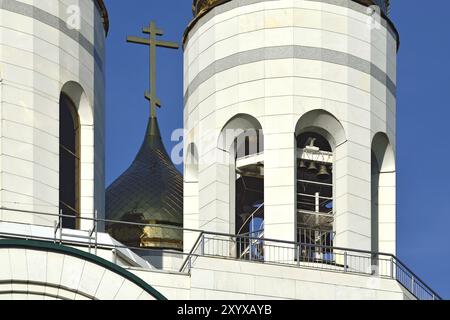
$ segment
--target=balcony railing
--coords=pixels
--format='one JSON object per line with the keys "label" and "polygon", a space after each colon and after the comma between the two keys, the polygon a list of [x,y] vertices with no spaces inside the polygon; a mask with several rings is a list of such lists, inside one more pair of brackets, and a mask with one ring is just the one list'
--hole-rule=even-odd
{"label": "balcony railing", "polygon": [[320,270],[375,277],[395,280],[399,283],[418,300],[442,300],[440,296],[427,285],[394,255],[382,253],[375,253],[367,251],[292,242],[261,238],[254,238],[246,236],[239,236],[206,232],[202,232],[193,248],[183,264],[180,271],[190,270],[197,257],[201,256],[240,260],[267,264],[292,266],[303,268]]}
{"label": "balcony railing", "polygon": [[[96,254],[98,250],[110,250],[115,253],[119,249],[131,250],[135,252],[153,254],[160,254],[162,250],[142,247],[128,247],[115,243],[106,243],[100,237],[99,226],[108,223],[146,227],[176,229],[182,230],[186,233],[198,235],[194,245],[189,253],[166,251],[169,255],[178,256],[179,264],[168,271],[175,271],[189,273],[198,257],[212,257],[239,260],[257,263],[288,266],[376,277],[396,280],[418,300],[441,300],[442,298],[395,256],[390,254],[380,253],[313,244],[284,241],[244,235],[232,235],[161,225],[136,223],[93,218],[78,218],[92,224],[92,229],[84,231],[71,231],[61,228],[62,220],[66,216],[56,214],[7,208],[1,207],[0,211],[13,213],[16,218],[12,221],[0,220],[0,238],[15,238],[44,241],[86,248]],[[39,226],[34,223],[25,224],[19,222],[21,215],[45,218],[55,222],[54,227],[44,226]],[[35,233],[26,231],[34,228],[40,229]]]}

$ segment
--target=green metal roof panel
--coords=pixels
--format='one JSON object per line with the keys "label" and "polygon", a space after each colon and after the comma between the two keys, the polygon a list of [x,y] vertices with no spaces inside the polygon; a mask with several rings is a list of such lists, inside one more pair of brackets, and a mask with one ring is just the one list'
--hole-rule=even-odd
{"label": "green metal roof panel", "polygon": [[[151,224],[162,224],[183,227],[183,180],[182,176],[172,163],[163,144],[160,134],[157,118],[150,118],[147,129],[145,138],[140,150],[130,167],[106,189],[106,215],[108,219],[113,220]],[[113,237],[124,244],[132,246],[139,246],[139,236],[144,233],[142,229],[138,230],[134,227],[127,228],[116,224],[109,224],[107,227]],[[161,244],[155,246],[176,249],[182,249],[181,244],[183,235],[181,230],[159,228],[157,231]]]}

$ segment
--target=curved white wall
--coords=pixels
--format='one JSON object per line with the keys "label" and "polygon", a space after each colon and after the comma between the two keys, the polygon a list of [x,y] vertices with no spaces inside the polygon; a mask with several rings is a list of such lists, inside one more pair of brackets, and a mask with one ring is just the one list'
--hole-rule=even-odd
{"label": "curved white wall", "polygon": [[[322,110],[334,116],[345,130],[346,141],[336,147],[336,185],[335,196],[337,241],[335,245],[371,250],[371,138],[379,131],[387,134],[395,150],[396,112],[396,59],[397,41],[395,32],[383,18],[376,28],[371,27],[366,7],[351,1],[292,0],[260,1],[236,0],[220,5],[201,18],[189,32],[185,45],[185,127],[187,131],[186,145],[195,142],[199,153],[199,180],[197,186],[185,183],[185,223],[187,227],[198,227],[208,230],[228,232],[229,182],[226,177],[227,167],[211,155],[217,156],[221,151],[213,145],[224,125],[235,115],[240,113],[252,115],[262,124],[265,137],[265,201],[266,237],[294,241],[295,219],[295,131],[297,123],[302,116],[312,110]],[[393,244],[391,250],[395,251],[395,235]]]}
{"label": "curved white wall", "polygon": [[[66,92],[78,105],[81,124],[81,211],[83,217],[92,217],[96,208],[101,216],[104,212],[104,58],[105,34],[101,14],[93,0],[7,0],[0,2],[0,34],[1,162],[1,193],[0,200],[1,206],[15,209],[58,213],[59,188],[59,98],[62,91]],[[53,218],[7,211],[3,210],[0,214],[0,220],[47,225],[53,225]],[[67,23],[78,7],[80,14],[80,29],[74,29]],[[90,229],[93,224],[84,222],[80,225],[84,229]]]}
{"label": "curved white wall", "polygon": [[28,248],[9,248],[1,247],[0,252],[0,300],[133,300],[156,300],[153,296],[136,283],[123,275],[117,273],[103,265],[85,260],[83,257],[75,256],[62,252],[50,251]]}

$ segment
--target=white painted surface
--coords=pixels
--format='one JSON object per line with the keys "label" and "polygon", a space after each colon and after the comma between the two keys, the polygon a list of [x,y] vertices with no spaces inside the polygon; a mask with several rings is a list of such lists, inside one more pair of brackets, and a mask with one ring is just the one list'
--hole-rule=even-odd
{"label": "white painted surface", "polygon": [[411,295],[406,293],[395,280],[370,277],[291,267],[269,265],[239,261],[200,257],[196,260],[190,275],[164,273],[137,269],[130,270],[153,286],[169,299],[198,300],[271,300],[276,299],[319,300],[395,300],[412,299]]}
{"label": "white painted surface", "polygon": [[[81,216],[92,218],[96,208],[102,218],[104,214],[104,85],[103,67],[105,34],[100,14],[92,0],[16,1],[12,11],[0,8],[0,78],[1,129],[0,136],[1,143],[0,170],[0,206],[9,208],[54,213],[58,213],[59,200],[59,99],[61,91],[67,92],[76,103],[79,110],[81,125]],[[74,4],[79,6],[81,14],[81,28],[78,33],[91,45],[85,46],[67,35],[64,24],[69,19],[68,6]],[[52,226],[54,218],[6,211],[0,211],[0,220]],[[37,14],[33,17],[13,11],[22,4],[42,10],[45,14]],[[58,19],[62,22],[58,28],[47,23]],[[81,227],[85,230],[92,228],[92,223],[82,222]],[[97,62],[92,53],[96,50]],[[92,52],[87,51],[92,45]]]}
{"label": "white painted surface", "polygon": [[9,300],[13,299],[28,300],[60,299],[69,300],[89,300],[93,299],[100,300],[155,300],[152,296],[141,287],[120,275],[104,267],[70,255],[62,253],[29,249],[16,249],[0,248],[0,300]]}

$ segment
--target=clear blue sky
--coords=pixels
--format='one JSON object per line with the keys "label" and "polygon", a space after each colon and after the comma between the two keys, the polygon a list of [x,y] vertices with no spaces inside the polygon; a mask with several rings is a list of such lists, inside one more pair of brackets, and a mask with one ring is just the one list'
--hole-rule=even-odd
{"label": "clear blue sky", "polygon": [[[398,255],[406,264],[444,297],[450,298],[450,210],[447,204],[450,194],[450,168],[444,159],[450,159],[450,140],[448,119],[450,115],[450,43],[448,33],[450,29],[450,1],[427,0],[425,5],[412,4],[405,1],[393,0],[391,17],[401,34],[401,47],[399,52],[398,83],[398,142],[397,150],[398,172]],[[130,0],[125,1],[107,0],[111,23],[107,49],[106,164],[106,180],[107,186],[124,171],[132,161],[142,141],[149,112],[143,95],[148,85],[148,51],[144,46],[125,44],[126,35],[140,36],[141,28],[154,19],[166,32],[164,39],[181,43],[181,37],[191,17],[191,0],[154,1]],[[168,150],[174,145],[170,140],[171,130],[183,127],[182,70],[182,51],[159,49],[158,70],[158,89],[163,108],[159,112],[160,126]]]}

